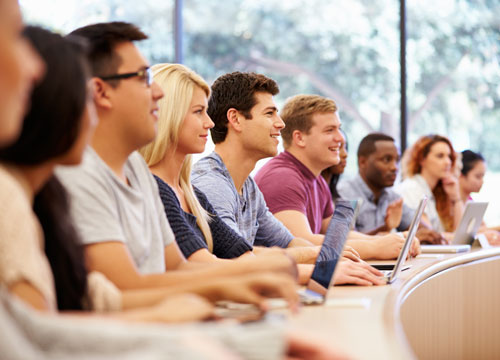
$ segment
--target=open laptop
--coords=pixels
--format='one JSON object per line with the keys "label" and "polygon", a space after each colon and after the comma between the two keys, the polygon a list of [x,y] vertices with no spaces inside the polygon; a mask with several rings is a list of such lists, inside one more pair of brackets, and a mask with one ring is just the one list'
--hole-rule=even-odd
{"label": "open laptop", "polygon": [[[305,305],[322,304],[326,301],[327,293],[339,261],[341,259],[344,247],[347,240],[357,204],[357,200],[337,200],[335,203],[335,209],[327,229],[324,240],[314,266],[313,272],[306,288],[298,291],[300,298],[300,302]],[[256,309],[254,305],[229,302],[218,302],[219,307],[216,310],[216,314],[221,317],[228,318],[236,318],[241,321],[255,320],[262,317],[262,313]],[[270,309],[286,308],[288,305],[284,299],[277,298],[275,299],[268,299],[268,305]]]}
{"label": "open laptop", "polygon": [[470,250],[470,246],[472,243],[480,226],[488,204],[488,202],[478,202],[468,201],[465,206],[464,212],[450,245],[421,245],[422,253],[452,253],[465,252]]}
{"label": "open laptop", "polygon": [[358,200],[337,200],[335,203],[335,209],[326,232],[325,237],[315,264],[313,272],[306,288],[299,293],[302,304],[322,304],[326,301],[326,296],[339,260],[341,259],[344,247],[351,227],[355,212],[358,206]]}
{"label": "open laptop", "polygon": [[403,265],[408,255],[408,253],[411,247],[411,244],[415,236],[420,223],[421,218],[428,200],[427,197],[423,197],[419,204],[412,220],[409,228],[407,237],[397,259],[397,260],[392,270],[385,270],[385,266],[392,266],[389,264],[384,264],[378,267],[377,264],[370,264],[377,268],[383,272],[388,284],[394,282],[400,272],[404,270]]}

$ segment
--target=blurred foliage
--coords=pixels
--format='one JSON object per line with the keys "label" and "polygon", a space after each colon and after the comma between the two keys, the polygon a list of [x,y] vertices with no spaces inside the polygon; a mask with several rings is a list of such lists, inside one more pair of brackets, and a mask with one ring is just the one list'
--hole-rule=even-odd
{"label": "blurred foliage", "polygon": [[[184,62],[211,82],[221,74],[237,70],[262,72],[278,81],[281,91],[276,100],[281,106],[287,97],[300,93],[317,93],[336,99],[353,151],[360,139],[370,131],[384,131],[398,138],[400,112],[399,75],[399,1],[393,0],[227,0],[223,1],[184,0]],[[409,143],[422,134],[437,132],[449,136],[458,150],[469,148],[482,152],[488,160],[491,169],[500,170],[500,158],[495,156],[500,149],[496,137],[500,128],[500,0],[407,0],[407,23],[408,34],[407,49],[409,125]],[[136,23],[152,38],[140,46],[152,62],[168,62],[173,60],[173,39],[172,35],[173,1],[145,0],[138,2],[130,0],[54,0],[45,4],[48,15],[43,19],[43,10],[33,11],[39,0],[20,0],[28,21],[38,21],[64,32],[92,21],[124,20]]]}

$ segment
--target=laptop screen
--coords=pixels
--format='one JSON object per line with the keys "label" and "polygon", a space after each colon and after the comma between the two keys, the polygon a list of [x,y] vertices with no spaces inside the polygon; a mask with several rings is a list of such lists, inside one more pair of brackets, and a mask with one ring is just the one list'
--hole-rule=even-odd
{"label": "laptop screen", "polygon": [[481,225],[484,214],[488,205],[488,202],[476,202],[470,201],[466,203],[464,211],[461,219],[457,228],[453,239],[451,244],[471,244],[478,230]]}
{"label": "laptop screen", "polygon": [[344,246],[347,239],[357,202],[356,200],[338,200],[335,204],[335,210],[330,222],[319,254],[317,258],[313,272],[307,288],[316,293],[325,296],[332,280],[334,272],[339,260],[342,256]]}

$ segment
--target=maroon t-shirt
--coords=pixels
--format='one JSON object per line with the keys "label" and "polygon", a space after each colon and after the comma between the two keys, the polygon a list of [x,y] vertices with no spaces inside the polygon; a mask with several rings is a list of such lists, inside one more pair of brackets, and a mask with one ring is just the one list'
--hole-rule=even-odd
{"label": "maroon t-shirt", "polygon": [[273,214],[285,210],[294,210],[299,211],[307,217],[311,230],[315,234],[319,234],[321,230],[322,220],[329,217],[333,214],[333,208],[330,191],[326,182],[321,175],[317,177],[304,165],[290,153],[286,151],[281,153],[266,163],[258,172],[254,178],[262,193],[270,210]]}

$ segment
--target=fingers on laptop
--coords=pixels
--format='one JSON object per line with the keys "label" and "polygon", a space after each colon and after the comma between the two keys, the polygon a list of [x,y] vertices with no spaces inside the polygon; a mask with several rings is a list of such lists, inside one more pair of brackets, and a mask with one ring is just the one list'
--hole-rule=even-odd
{"label": "fingers on laptop", "polygon": [[266,298],[272,298],[279,297],[285,299],[289,304],[292,310],[298,310],[299,298],[296,283],[290,276],[281,274],[264,273],[254,274],[246,276],[242,279],[238,279],[238,281],[232,288],[226,288],[227,294],[226,298],[235,302],[248,303],[256,305],[264,311],[268,309]]}
{"label": "fingers on laptop", "polygon": [[385,279],[381,278],[383,274],[363,261],[358,262],[354,262],[349,260],[344,260],[339,265],[339,270],[336,274],[334,280],[334,284],[352,284],[365,286],[376,285],[382,285],[386,283]]}

